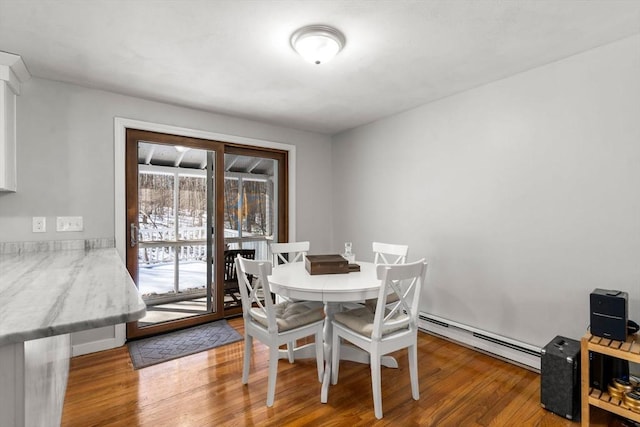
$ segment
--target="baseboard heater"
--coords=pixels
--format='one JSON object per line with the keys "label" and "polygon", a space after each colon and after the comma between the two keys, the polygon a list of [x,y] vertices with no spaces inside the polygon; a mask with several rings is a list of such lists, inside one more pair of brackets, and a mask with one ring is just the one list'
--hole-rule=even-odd
{"label": "baseboard heater", "polygon": [[419,328],[426,332],[437,334],[451,340],[508,361],[534,370],[540,372],[541,356],[541,348],[489,332],[432,315],[427,313],[421,312],[419,315]]}

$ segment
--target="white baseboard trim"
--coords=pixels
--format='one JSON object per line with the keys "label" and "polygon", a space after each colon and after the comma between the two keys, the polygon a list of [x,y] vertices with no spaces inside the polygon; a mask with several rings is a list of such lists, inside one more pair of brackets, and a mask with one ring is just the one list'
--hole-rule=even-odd
{"label": "white baseboard trim", "polygon": [[541,348],[463,324],[423,312],[419,315],[418,327],[423,330],[429,332],[439,335],[451,340],[516,364],[525,366],[539,372],[541,363]]}
{"label": "white baseboard trim", "polygon": [[96,352],[116,348],[125,344],[126,340],[126,328],[125,324],[114,325],[114,335],[113,337],[72,345],[72,352],[71,356],[73,357]]}

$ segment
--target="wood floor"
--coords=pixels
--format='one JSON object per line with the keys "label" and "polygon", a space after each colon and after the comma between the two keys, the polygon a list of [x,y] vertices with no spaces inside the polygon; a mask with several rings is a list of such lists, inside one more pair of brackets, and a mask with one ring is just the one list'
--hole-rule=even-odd
{"label": "wood floor", "polygon": [[[424,333],[418,333],[419,353],[420,401],[414,401],[411,397],[406,349],[395,353],[400,369],[383,368],[382,377],[384,419],[374,418],[369,366],[348,362],[341,362],[339,382],[330,388],[328,404],[320,404],[320,386],[314,361],[279,362],[275,401],[273,408],[265,407],[267,382],[267,348],[255,340],[249,385],[241,385],[243,341],[139,370],[134,371],[126,347],[73,358],[62,419],[62,426],[199,426],[368,426],[373,425],[418,426],[579,426],[541,408],[539,403],[540,379],[538,374]],[[242,318],[235,318],[228,322],[243,334]]]}

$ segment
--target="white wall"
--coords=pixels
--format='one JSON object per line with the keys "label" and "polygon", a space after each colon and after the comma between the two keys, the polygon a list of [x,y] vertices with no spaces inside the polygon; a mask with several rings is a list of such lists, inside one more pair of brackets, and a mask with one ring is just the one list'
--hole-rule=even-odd
{"label": "white wall", "polygon": [[[0,242],[100,238],[114,238],[114,116],[287,144],[296,145],[297,201],[297,238],[312,241],[319,252],[330,249],[331,209],[330,137],[279,127],[227,116],[212,114],[47,80],[35,78],[24,84],[22,94],[18,97],[17,140],[18,191],[14,193],[0,193]],[[84,231],[80,233],[55,233],[55,216],[80,215],[84,217]],[[31,216],[47,216],[47,233],[31,233]]]}
{"label": "white wall", "polygon": [[371,240],[409,244],[411,261],[425,256],[430,264],[422,308],[429,313],[541,347],[558,334],[579,339],[589,324],[589,294],[596,287],[626,290],[630,293],[630,319],[640,320],[640,80],[640,36],[635,36],[417,108],[336,136],[333,143],[334,191],[334,246],[339,249],[343,241],[352,240],[357,259],[371,259]]}
{"label": "white wall", "polygon": [[[313,253],[341,250],[343,241],[352,240],[358,259],[372,259],[369,248],[373,240],[408,243],[412,260],[425,256],[430,264],[423,308],[432,314],[541,346],[557,334],[580,338],[588,324],[588,295],[596,286],[630,291],[630,318],[640,318],[640,147],[640,35],[417,108],[334,137],[332,147],[328,137],[134,98],[36,78],[27,81],[18,100],[18,193],[0,193],[0,242],[28,240],[114,237],[113,120],[115,116],[297,145],[297,239],[313,241]],[[83,215],[86,229],[81,233],[55,233],[53,221],[56,215]],[[48,233],[31,234],[31,216],[48,216]]]}

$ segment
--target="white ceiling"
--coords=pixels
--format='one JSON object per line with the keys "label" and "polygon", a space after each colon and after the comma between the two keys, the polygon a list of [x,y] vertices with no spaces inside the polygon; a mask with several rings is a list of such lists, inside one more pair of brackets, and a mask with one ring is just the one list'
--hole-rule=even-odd
{"label": "white ceiling", "polygon": [[[32,75],[218,113],[222,113],[304,130],[334,134],[483,84],[639,33],[640,29],[640,0],[463,0],[387,1],[365,0],[321,1],[109,0],[0,0],[0,50],[21,55]],[[301,26],[318,23],[333,25],[346,35],[346,48],[331,62],[318,66],[304,62],[289,46],[290,35]]]}

